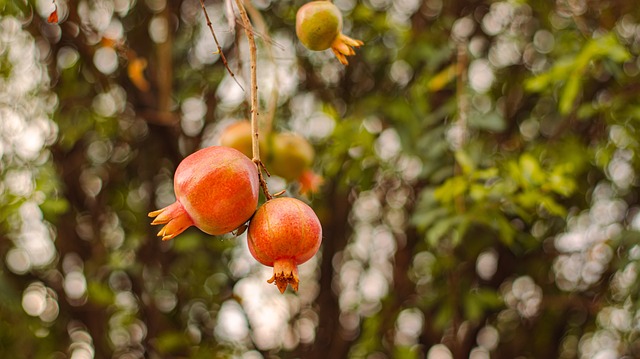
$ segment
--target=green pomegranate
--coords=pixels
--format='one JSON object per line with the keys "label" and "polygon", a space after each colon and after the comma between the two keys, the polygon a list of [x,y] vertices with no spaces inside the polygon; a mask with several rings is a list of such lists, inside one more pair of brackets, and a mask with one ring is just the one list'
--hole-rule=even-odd
{"label": "green pomegranate", "polygon": [[290,132],[275,133],[271,140],[271,144],[270,151],[271,155],[268,169],[273,174],[283,178],[289,181],[297,180],[313,163],[315,152],[311,144],[303,137],[297,134]]}
{"label": "green pomegranate", "polygon": [[341,33],[343,24],[342,20],[342,16],[338,8],[332,2],[321,0],[323,1],[313,1],[301,6],[296,15],[296,34],[304,46],[313,51],[321,51],[331,48],[338,59],[343,65],[349,65],[346,56],[351,56],[355,54],[353,47],[359,47],[364,44],[362,41],[351,38]]}

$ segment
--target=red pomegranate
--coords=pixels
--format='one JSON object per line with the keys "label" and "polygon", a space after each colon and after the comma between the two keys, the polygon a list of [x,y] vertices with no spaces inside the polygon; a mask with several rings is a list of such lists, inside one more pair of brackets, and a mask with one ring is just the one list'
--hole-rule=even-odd
{"label": "red pomegranate", "polygon": [[339,9],[335,5],[329,1],[320,0],[322,1],[312,1],[300,7],[296,15],[296,34],[303,45],[309,49],[315,51],[322,51],[331,48],[338,59],[343,65],[349,65],[346,56],[351,56],[355,54],[353,47],[359,47],[364,44],[362,41],[351,38],[341,33],[343,24],[342,16]]}
{"label": "red pomegranate", "polygon": [[319,249],[322,237],[322,229],[319,219],[311,208],[299,199],[282,197],[269,200],[257,210],[249,225],[247,236],[249,249],[254,258],[261,263],[274,268],[274,275],[267,283],[275,283],[282,294],[289,283],[296,292],[298,288],[299,280],[297,266],[309,260]]}
{"label": "red pomegranate", "polygon": [[230,232],[248,221],[257,208],[259,192],[259,183],[256,165],[248,158],[240,152],[232,148],[217,146],[212,146],[198,151],[185,158],[179,165],[174,176],[174,189],[176,197],[176,202],[162,209],[148,213],[150,217],[155,217],[151,224],[167,224],[157,233],[164,240],[170,240],[192,225],[211,235],[218,235]]}

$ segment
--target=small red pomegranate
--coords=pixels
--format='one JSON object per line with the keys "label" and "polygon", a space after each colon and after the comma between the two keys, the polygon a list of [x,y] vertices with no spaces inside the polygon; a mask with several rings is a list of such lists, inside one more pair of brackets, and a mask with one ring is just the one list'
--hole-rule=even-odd
{"label": "small red pomegranate", "polygon": [[198,151],[188,156],[179,164],[174,176],[174,189],[176,197],[176,202],[162,209],[148,213],[150,217],[155,217],[151,224],[167,224],[157,233],[164,240],[170,240],[192,225],[211,235],[218,235],[230,232],[248,221],[257,208],[259,192],[259,183],[256,165],[248,158],[240,152],[232,148],[217,146],[212,146]]}
{"label": "small red pomegranate", "polygon": [[342,16],[340,11],[334,4],[329,1],[320,0],[322,1],[312,1],[300,7],[296,15],[296,34],[304,46],[311,50],[320,51],[331,48],[338,59],[343,65],[349,65],[346,56],[356,55],[353,47],[359,47],[364,44],[362,41],[351,38],[341,33],[343,25]]}
{"label": "small red pomegranate", "polygon": [[322,237],[322,229],[319,219],[311,208],[299,199],[282,197],[269,200],[257,210],[249,225],[247,236],[249,249],[254,258],[261,263],[274,268],[274,275],[267,283],[274,283],[282,294],[289,283],[296,292],[298,288],[299,280],[297,266],[309,260],[319,249]]}
{"label": "small red pomegranate", "polygon": [[[222,132],[220,138],[220,144],[223,146],[230,147],[238,150],[250,158],[253,158],[252,147],[252,138],[251,123],[247,120],[241,120],[228,125]],[[259,147],[261,156],[268,156],[268,149],[266,137],[260,135],[259,142]],[[259,133],[262,134],[266,132],[264,131]]]}

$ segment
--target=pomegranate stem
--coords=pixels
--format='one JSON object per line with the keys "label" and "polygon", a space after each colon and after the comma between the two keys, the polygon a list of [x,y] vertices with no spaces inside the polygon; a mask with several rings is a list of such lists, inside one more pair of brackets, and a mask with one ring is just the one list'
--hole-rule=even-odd
{"label": "pomegranate stem", "polygon": [[259,180],[267,201],[272,198],[268,190],[266,182],[262,173],[264,166],[260,158],[259,145],[258,106],[257,64],[257,58],[254,31],[248,16],[242,0],[236,0],[237,5],[249,45],[250,53],[250,80],[251,114],[252,150],[252,159],[258,168]]}

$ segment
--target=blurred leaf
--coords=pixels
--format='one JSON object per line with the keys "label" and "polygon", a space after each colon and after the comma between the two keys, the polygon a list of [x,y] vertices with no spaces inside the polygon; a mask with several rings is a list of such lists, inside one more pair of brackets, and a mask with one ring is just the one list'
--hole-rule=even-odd
{"label": "blurred leaf", "polygon": [[431,78],[427,84],[427,88],[432,92],[438,91],[444,87],[456,78],[457,74],[457,64],[452,64],[447,67]]}
{"label": "blurred leaf", "polygon": [[562,91],[560,99],[559,104],[560,113],[564,115],[568,114],[573,108],[575,100],[578,94],[581,87],[581,73],[572,73],[569,78]]}
{"label": "blurred leaf", "polygon": [[465,178],[461,176],[457,176],[449,179],[442,185],[434,191],[434,197],[441,202],[445,204],[450,204],[458,197],[463,195],[467,191],[468,187],[468,183]]}
{"label": "blurred leaf", "polygon": [[88,295],[91,302],[100,306],[106,306],[114,304],[115,296],[113,292],[107,284],[95,281],[90,281],[88,284]]}
{"label": "blurred leaf", "polygon": [[465,152],[461,150],[459,150],[455,152],[455,158],[461,169],[464,174],[468,175],[474,171],[475,169],[475,165],[473,161],[469,155]]}
{"label": "blurred leaf", "polygon": [[184,333],[178,332],[164,332],[157,337],[155,345],[160,353],[168,354],[179,350],[189,345],[189,342],[187,338]]}
{"label": "blurred leaf", "polygon": [[496,291],[489,289],[474,289],[466,294],[464,298],[465,313],[465,317],[473,321],[481,319],[484,313],[488,311],[498,309],[504,305],[500,296]]}
{"label": "blurred leaf", "polygon": [[469,118],[469,126],[473,128],[490,131],[497,132],[503,132],[506,128],[506,123],[504,119],[501,115],[496,112],[490,112],[486,114],[473,113]]}
{"label": "blurred leaf", "polygon": [[401,359],[415,359],[419,358],[420,351],[418,346],[396,346],[394,349],[394,358]]}
{"label": "blurred leaf", "polygon": [[416,212],[412,218],[412,223],[417,229],[422,231],[426,230],[426,228],[431,226],[434,222],[448,215],[449,211],[445,208],[441,207],[442,208],[436,208],[431,210],[427,210]]}
{"label": "blurred leaf", "polygon": [[428,243],[432,246],[436,246],[440,240],[441,240],[448,234],[452,234],[456,229],[456,225],[460,224],[463,220],[463,217],[459,216],[452,216],[450,217],[444,218],[437,222],[432,227],[428,228],[426,234]]}

